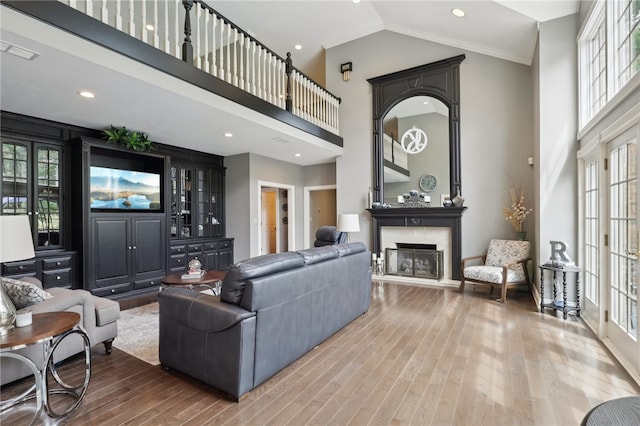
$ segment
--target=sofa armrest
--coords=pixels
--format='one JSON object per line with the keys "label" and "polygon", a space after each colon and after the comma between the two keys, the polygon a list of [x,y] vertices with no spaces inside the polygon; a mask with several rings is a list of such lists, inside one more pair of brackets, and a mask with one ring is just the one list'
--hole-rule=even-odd
{"label": "sofa armrest", "polygon": [[43,286],[41,282],[38,278],[34,277],[26,276],[27,277],[22,277],[17,280],[21,281],[26,282],[33,284],[37,286],[41,289],[43,289]]}
{"label": "sofa armrest", "polygon": [[159,293],[158,299],[160,315],[169,317],[174,321],[194,330],[209,332],[217,332],[225,330],[248,318],[256,316],[254,312],[247,311],[239,306],[220,301],[218,297],[183,288],[168,288]]}
{"label": "sofa armrest", "polygon": [[88,301],[85,293],[67,289],[59,288],[52,288],[47,290],[53,297],[30,306],[29,307],[33,313],[39,313],[61,311],[67,310],[77,305],[85,305]]}

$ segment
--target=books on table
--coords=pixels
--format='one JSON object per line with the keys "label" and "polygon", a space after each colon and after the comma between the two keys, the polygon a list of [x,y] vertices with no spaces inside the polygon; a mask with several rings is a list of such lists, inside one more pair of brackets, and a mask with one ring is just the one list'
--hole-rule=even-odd
{"label": "books on table", "polygon": [[185,280],[190,279],[200,279],[205,273],[205,271],[197,271],[193,272],[190,272],[186,273],[181,276],[181,279]]}

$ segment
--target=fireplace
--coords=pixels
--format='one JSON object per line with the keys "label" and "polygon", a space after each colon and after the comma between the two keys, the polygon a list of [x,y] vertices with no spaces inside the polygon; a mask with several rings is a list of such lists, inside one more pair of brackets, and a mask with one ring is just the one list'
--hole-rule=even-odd
{"label": "fireplace", "polygon": [[369,209],[373,222],[373,251],[377,253],[383,252],[387,248],[396,248],[395,243],[399,241],[407,243],[420,244],[437,244],[438,250],[442,250],[443,266],[443,278],[459,280],[461,276],[460,266],[461,258],[461,216],[467,207],[433,207],[431,208],[387,208]]}
{"label": "fireplace", "polygon": [[443,278],[443,250],[437,250],[437,244],[405,243],[396,243],[396,248],[385,248],[385,274],[440,280]]}

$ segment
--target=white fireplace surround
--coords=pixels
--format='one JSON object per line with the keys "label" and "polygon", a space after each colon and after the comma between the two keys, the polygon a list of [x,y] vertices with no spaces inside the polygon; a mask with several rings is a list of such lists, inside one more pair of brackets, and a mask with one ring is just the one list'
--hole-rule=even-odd
{"label": "white fireplace surround", "polygon": [[[380,246],[383,253],[386,248],[397,248],[396,243],[436,244],[438,250],[443,250],[443,278],[450,281],[452,277],[452,268],[451,264],[452,260],[452,232],[450,227],[418,227],[388,226],[382,226],[380,229]],[[436,281],[428,279],[431,282]]]}

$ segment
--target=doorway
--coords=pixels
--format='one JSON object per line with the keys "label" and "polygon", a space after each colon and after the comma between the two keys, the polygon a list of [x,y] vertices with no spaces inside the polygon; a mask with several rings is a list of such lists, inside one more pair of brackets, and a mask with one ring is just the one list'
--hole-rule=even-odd
{"label": "doorway", "polygon": [[336,185],[324,185],[322,186],[312,186],[304,188],[304,209],[305,213],[304,232],[304,243],[305,247],[312,247],[315,240],[315,234],[317,229],[321,226],[336,226],[337,211],[336,202]]}
{"label": "doorway", "polygon": [[258,182],[259,191],[260,221],[258,235],[258,248],[257,253],[261,255],[265,254],[285,252],[289,250],[293,250],[295,238],[295,196],[295,187],[291,185],[282,184],[270,182]]}

